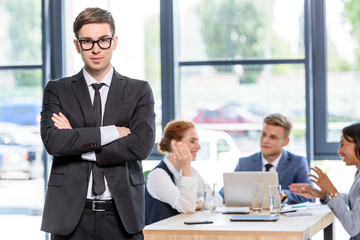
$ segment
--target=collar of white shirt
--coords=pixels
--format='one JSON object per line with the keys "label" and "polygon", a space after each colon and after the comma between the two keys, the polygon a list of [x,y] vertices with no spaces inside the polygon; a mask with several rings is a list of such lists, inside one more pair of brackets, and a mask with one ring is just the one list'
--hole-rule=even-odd
{"label": "collar of white shirt", "polygon": [[178,172],[173,165],[169,160],[166,155],[164,158],[164,161],[166,165],[172,174],[174,175],[175,179],[177,179],[181,177],[181,172],[182,171]]}
{"label": "collar of white shirt", "polygon": [[[275,172],[279,163],[280,160],[282,156],[283,152],[281,152],[281,153],[277,159],[276,159],[271,163],[270,164],[274,165],[273,166],[269,171],[271,172]],[[262,160],[262,170],[265,171],[265,165],[268,164],[269,164],[269,162],[264,158],[263,154],[261,154]]]}
{"label": "collar of white shirt", "polygon": [[[109,71],[105,76],[100,82],[105,84],[106,86],[110,87],[111,82],[114,70],[112,66]],[[95,83],[99,83],[83,68],[83,74],[86,81],[88,87],[91,87],[91,84]]]}

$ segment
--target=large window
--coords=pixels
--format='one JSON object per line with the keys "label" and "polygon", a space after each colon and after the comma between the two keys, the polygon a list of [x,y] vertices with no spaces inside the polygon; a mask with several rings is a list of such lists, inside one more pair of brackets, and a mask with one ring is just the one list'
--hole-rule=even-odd
{"label": "large window", "polygon": [[315,13],[312,27],[313,29],[313,46],[315,51],[313,64],[314,74],[314,149],[316,159],[340,159],[336,154],[341,133],[341,129],[345,126],[360,120],[357,105],[357,95],[359,91],[359,83],[358,79],[359,73],[359,58],[358,54],[359,50],[359,35],[356,29],[359,21],[357,12],[360,4],[356,1],[320,0],[314,1],[312,11]]}
{"label": "large window", "polygon": [[236,59],[297,59],[304,58],[304,0],[295,0],[291,1],[283,0],[252,1],[242,0],[183,0],[178,2],[179,14],[179,46],[179,58],[181,61],[198,60],[216,60],[223,59],[227,60]]}
{"label": "large window", "polygon": [[357,29],[360,22],[360,16],[357,14],[360,9],[360,1],[351,1],[334,0],[326,2],[326,10],[327,64],[327,112],[328,122],[327,141],[332,142],[334,141],[339,142],[340,130],[351,122],[360,122],[360,113],[358,96],[360,96],[360,53],[359,48],[360,34]]}
{"label": "large window", "polygon": [[[2,47],[2,56],[0,60],[0,155],[0,187],[1,191],[0,206],[0,223],[1,227],[0,239],[43,239],[45,235],[39,230],[44,197],[44,187],[42,153],[43,149],[39,133],[39,128],[42,94],[43,63],[42,58],[42,25],[41,0],[23,0],[20,5],[18,1],[2,0],[0,4],[0,19],[1,23],[0,40]],[[20,225],[22,229],[18,230]]]}
{"label": "large window", "polygon": [[[265,66],[257,65],[252,65],[247,68],[247,71],[258,75],[253,83],[241,83],[241,74],[236,71],[238,67],[242,72],[242,65],[233,66],[235,70],[224,72],[219,72],[215,69],[219,66],[202,66],[182,67],[180,72],[181,110],[181,118],[195,122],[198,128],[205,128],[224,131],[230,134],[237,142],[243,156],[248,155],[259,150],[259,133],[262,127],[263,117],[268,114],[278,112],[287,116],[294,122],[294,129],[291,136],[292,141],[288,148],[300,154],[306,155],[305,142],[305,77],[303,65],[293,64],[295,65],[269,65]],[[286,71],[277,70],[282,68]],[[260,68],[265,68],[259,72]]]}
{"label": "large window", "polygon": [[[304,33],[305,25],[304,0],[289,1],[283,0],[257,1],[238,0],[234,1],[224,0],[185,0],[178,2],[179,30],[178,43],[175,47],[178,56],[179,68],[178,74],[180,103],[179,117],[195,122],[198,128],[217,130],[227,132],[235,141],[243,157],[259,150],[259,134],[262,127],[262,121],[265,116],[271,113],[281,113],[289,117],[295,125],[291,137],[291,144],[286,148],[301,155],[306,155],[306,136],[305,132],[306,112],[305,38]],[[238,156],[232,166],[235,167]]]}

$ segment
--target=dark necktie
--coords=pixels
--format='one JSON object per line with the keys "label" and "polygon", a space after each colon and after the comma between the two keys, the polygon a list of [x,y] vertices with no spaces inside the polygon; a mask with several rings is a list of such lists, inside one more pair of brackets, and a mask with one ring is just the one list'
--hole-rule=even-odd
{"label": "dark necktie", "polygon": [[[105,192],[105,188],[104,175],[103,168],[99,168],[96,164],[96,162],[95,161],[92,165],[93,179],[93,188],[92,190],[94,195],[101,195]],[[95,92],[93,106],[96,123],[96,126],[101,126],[102,115],[101,104],[101,98],[99,90],[104,84],[105,83],[101,83],[99,84],[91,84]]]}
{"label": "dark necktie", "polygon": [[271,164],[265,164],[265,171],[268,172],[269,172],[270,168],[274,166]]}

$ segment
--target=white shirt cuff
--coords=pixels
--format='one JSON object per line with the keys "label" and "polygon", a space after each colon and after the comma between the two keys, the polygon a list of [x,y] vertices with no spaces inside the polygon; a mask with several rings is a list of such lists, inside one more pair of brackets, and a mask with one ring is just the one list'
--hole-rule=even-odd
{"label": "white shirt cuff", "polygon": [[83,160],[92,161],[94,161],[95,163],[96,159],[95,151],[93,151],[91,152],[85,153],[81,155]]}
{"label": "white shirt cuff", "polygon": [[100,127],[101,139],[101,146],[107,145],[108,144],[118,139],[119,139],[119,134],[114,124],[109,126],[104,126]]}
{"label": "white shirt cuff", "polygon": [[[100,127],[101,139],[101,146],[103,146],[112,142],[118,139],[119,137],[119,135],[115,125],[111,125],[109,126],[104,126]],[[82,157],[82,159],[89,161],[96,161],[96,155],[94,151],[86,153],[85,153],[81,155]]]}

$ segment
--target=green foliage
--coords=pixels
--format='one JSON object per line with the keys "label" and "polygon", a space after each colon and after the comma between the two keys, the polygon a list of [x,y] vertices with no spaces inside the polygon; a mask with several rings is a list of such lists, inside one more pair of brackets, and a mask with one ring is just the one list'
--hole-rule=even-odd
{"label": "green foliage", "polygon": [[356,69],[360,69],[360,48],[358,48],[355,50],[356,56]]}
{"label": "green foliage", "polygon": [[[347,16],[349,20],[352,25],[352,33],[355,38],[360,42],[360,1],[358,0],[345,0],[345,8]],[[356,67],[358,69],[360,69],[360,52],[358,48],[356,51],[357,60]]]}
{"label": "green foliage", "polygon": [[5,4],[6,10],[10,13],[9,26],[9,36],[11,40],[11,44],[13,49],[13,55],[11,56],[12,60],[20,61],[24,62],[29,61],[36,61],[41,60],[42,53],[41,50],[41,1],[37,0],[15,0],[17,1],[8,0]]}
{"label": "green foliage", "polygon": [[[12,54],[9,57],[9,62],[15,62],[23,64],[36,62],[40,64],[42,57],[41,45],[42,41],[41,22],[41,0],[4,0],[3,4],[9,14],[9,18],[8,35],[11,41]],[[18,86],[36,86],[33,84],[41,84],[41,72],[37,71],[31,71],[27,72],[23,71],[14,71],[14,76]]]}
{"label": "green foliage", "polygon": [[[271,44],[272,52],[278,56],[288,58],[289,55],[292,51],[288,43],[282,38],[275,34],[276,33],[272,31],[271,40],[272,46]],[[286,64],[278,64],[272,66],[272,72],[278,74],[285,74],[292,70],[293,66]],[[304,50],[305,49],[301,48],[298,50],[302,52],[297,54],[300,56],[304,56]]]}
{"label": "green foliage", "polygon": [[[160,80],[161,72],[161,65],[160,60],[161,62],[160,51],[160,28],[159,15],[155,15],[148,19],[145,24],[145,76],[147,81],[154,87],[160,88],[159,84],[161,84]],[[153,91],[155,95],[158,92],[160,93],[160,91]],[[155,96],[159,98],[162,96]]]}
{"label": "green foliage", "polygon": [[243,66],[244,73],[243,74],[240,78],[240,83],[248,84],[255,83],[256,83],[257,78],[259,74],[260,74],[263,69],[263,66],[261,65],[257,65],[255,66]]}
{"label": "green foliage", "polygon": [[35,70],[37,71],[33,71],[33,70],[31,71],[14,71],[14,75],[17,82],[17,86],[28,87],[34,87],[41,86],[42,80],[41,71]]}
{"label": "green foliage", "polygon": [[340,72],[347,71],[351,70],[352,66],[351,62],[350,64],[346,59],[344,59],[338,51],[336,45],[332,40],[332,39],[328,37],[327,40],[327,48],[328,56],[333,56],[329,58],[328,59],[328,64],[327,62],[328,68],[329,70],[335,72]]}
{"label": "green foliage", "polygon": [[[264,37],[263,14],[263,8],[259,7],[260,2],[252,1],[228,0],[219,1],[215,0],[201,0],[195,9],[200,17],[201,23],[200,27],[203,39],[206,46],[206,52],[210,59],[237,59],[263,56],[263,41]],[[248,66],[243,67],[244,73],[239,81],[245,83],[252,83],[256,81],[258,75],[262,70],[261,66],[255,72],[253,68],[250,73]],[[229,72],[233,71],[233,66],[222,66],[215,69],[220,72]]]}

